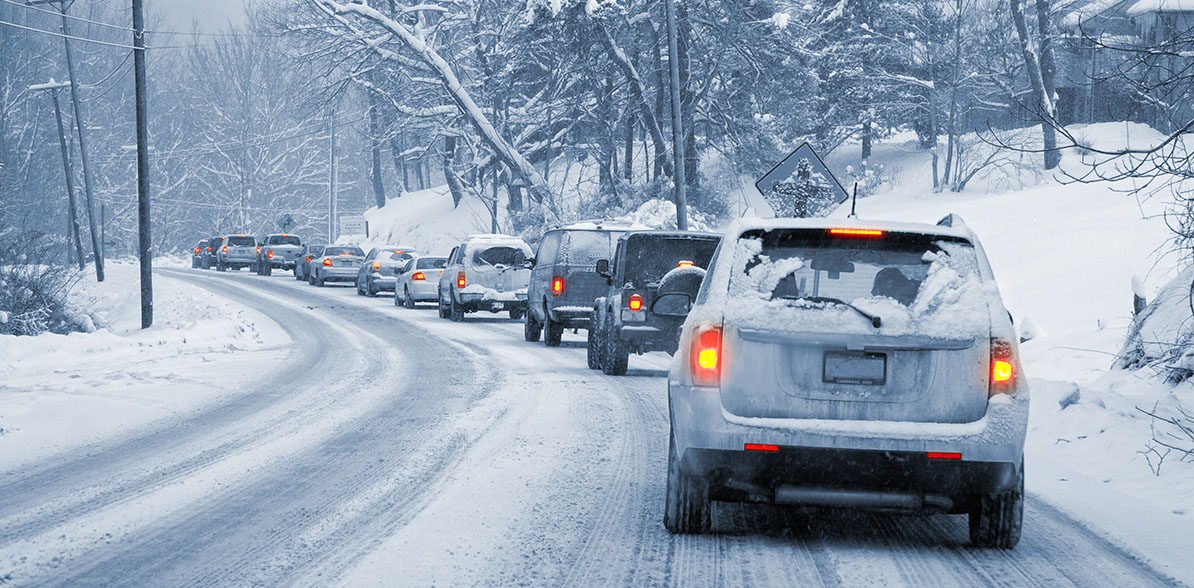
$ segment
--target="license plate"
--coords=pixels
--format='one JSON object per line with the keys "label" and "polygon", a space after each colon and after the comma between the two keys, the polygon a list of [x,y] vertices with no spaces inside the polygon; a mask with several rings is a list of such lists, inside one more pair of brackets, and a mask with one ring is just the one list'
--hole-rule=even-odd
{"label": "license plate", "polygon": [[883,353],[842,351],[826,351],[823,360],[823,382],[840,384],[877,385],[885,385],[886,377],[886,366],[887,356]]}

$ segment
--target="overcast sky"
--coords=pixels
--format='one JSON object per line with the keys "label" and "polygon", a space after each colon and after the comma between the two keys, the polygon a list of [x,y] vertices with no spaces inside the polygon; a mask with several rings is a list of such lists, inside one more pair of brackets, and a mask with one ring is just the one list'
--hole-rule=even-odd
{"label": "overcast sky", "polygon": [[147,0],[146,4],[152,21],[161,22],[160,26],[171,30],[190,31],[193,24],[202,32],[213,32],[227,27],[229,23],[243,24],[245,18],[244,7],[246,0]]}

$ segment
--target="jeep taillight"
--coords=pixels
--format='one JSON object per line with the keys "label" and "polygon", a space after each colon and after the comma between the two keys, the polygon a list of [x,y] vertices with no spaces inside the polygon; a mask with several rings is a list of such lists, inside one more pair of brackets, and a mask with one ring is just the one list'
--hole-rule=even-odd
{"label": "jeep taillight", "polygon": [[990,354],[989,395],[1001,394],[1008,394],[1012,392],[1015,386],[1015,364],[1014,349],[1011,343],[1005,340],[997,338],[992,338],[990,343],[991,347]]}
{"label": "jeep taillight", "polygon": [[331,267],[333,264],[332,260],[329,258],[324,258],[322,262],[322,265]]}
{"label": "jeep taillight", "polygon": [[212,247],[210,247],[210,246],[206,248],[206,251],[209,253],[213,252],[212,251]]}
{"label": "jeep taillight", "polygon": [[693,384],[697,386],[719,386],[720,378],[723,359],[722,354],[722,331],[720,327],[700,327],[693,333],[690,356]]}
{"label": "jeep taillight", "polygon": [[551,288],[551,293],[556,296],[562,295],[565,287],[565,282],[563,277],[559,276],[552,277]]}
{"label": "jeep taillight", "polygon": [[643,299],[641,295],[636,293],[631,295],[627,300],[627,307],[632,311],[640,311],[643,306]]}
{"label": "jeep taillight", "polygon": [[456,286],[461,289],[465,288],[466,284],[467,284],[465,272],[461,271],[462,272],[458,272],[456,279]]}
{"label": "jeep taillight", "polygon": [[268,259],[272,259],[274,257],[274,253],[272,249],[267,251],[267,257]]}
{"label": "jeep taillight", "polygon": [[411,280],[414,281],[424,281],[425,279],[425,275],[421,272],[416,272],[411,276]]}
{"label": "jeep taillight", "polygon": [[201,251],[200,247],[196,247],[194,250],[195,255],[196,254],[199,254]]}

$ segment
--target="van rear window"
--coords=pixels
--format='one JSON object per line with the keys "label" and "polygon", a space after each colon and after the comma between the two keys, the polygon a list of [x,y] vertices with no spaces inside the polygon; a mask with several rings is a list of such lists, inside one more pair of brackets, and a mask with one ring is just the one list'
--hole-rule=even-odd
{"label": "van rear window", "polygon": [[291,235],[289,236],[272,236],[267,238],[267,244],[272,245],[301,245],[299,237]]}
{"label": "van rear window", "polygon": [[245,236],[229,236],[226,244],[234,246],[256,246],[256,241],[253,237]]}

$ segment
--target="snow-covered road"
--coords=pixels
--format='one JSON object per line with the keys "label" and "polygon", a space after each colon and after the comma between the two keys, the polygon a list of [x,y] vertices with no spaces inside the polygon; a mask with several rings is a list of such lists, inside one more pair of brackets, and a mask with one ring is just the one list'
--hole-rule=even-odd
{"label": "snow-covered road", "polygon": [[963,517],[918,517],[731,505],[715,508],[714,535],[673,537],[662,526],[667,427],[664,354],[632,358],[630,375],[616,379],[585,368],[583,336],[567,334],[560,350],[522,341],[521,324],[483,313],[458,324],[436,318],[434,307],[400,310],[387,298],[358,298],[351,287],[314,289],[283,274],[270,277],[165,269],[161,274],[236,300],[280,324],[293,341],[290,351],[242,374],[242,393],[144,434],[0,475],[0,585],[479,585],[604,585],[1015,586],[1172,585],[1170,580],[1031,495],[1027,503],[1024,538],[1014,552],[970,549]]}

